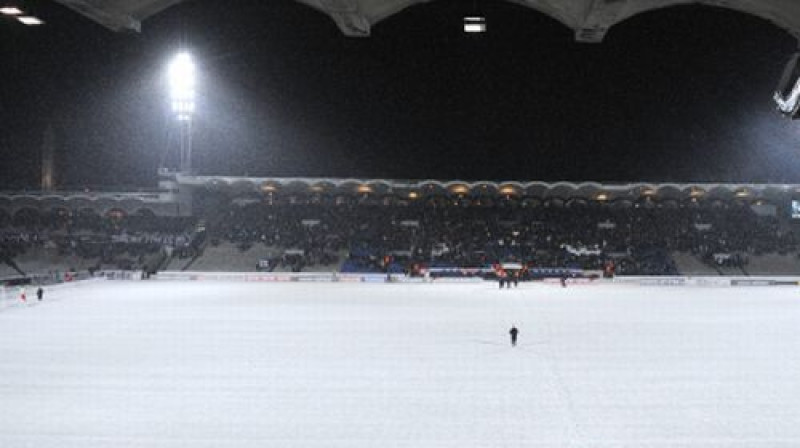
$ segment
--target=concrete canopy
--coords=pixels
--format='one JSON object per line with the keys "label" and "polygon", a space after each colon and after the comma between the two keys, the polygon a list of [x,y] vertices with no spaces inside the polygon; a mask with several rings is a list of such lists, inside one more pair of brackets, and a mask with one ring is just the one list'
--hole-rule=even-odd
{"label": "concrete canopy", "polygon": [[[612,26],[640,13],[670,6],[696,4],[724,7],[755,15],[773,23],[800,39],[800,1],[796,0],[506,0],[537,10],[554,18],[575,32],[576,40],[584,42],[600,42]],[[317,9],[330,16],[347,36],[369,36],[372,26],[412,5],[428,2],[432,0],[295,0]],[[140,31],[142,21],[183,0],[55,0],[115,31]]]}
{"label": "concrete canopy", "polygon": [[103,26],[115,31],[141,31],[141,22],[171,6],[181,3],[183,0],[55,0],[58,2],[78,12]]}

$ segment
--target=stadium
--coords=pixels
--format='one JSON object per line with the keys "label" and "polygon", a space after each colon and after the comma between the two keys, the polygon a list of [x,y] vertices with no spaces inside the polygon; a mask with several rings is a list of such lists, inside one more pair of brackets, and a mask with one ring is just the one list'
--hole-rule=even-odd
{"label": "stadium", "polygon": [[[113,183],[85,187],[60,179],[108,175],[124,179],[130,165],[94,165],[79,156],[93,153],[58,153],[83,129],[55,131],[51,121],[43,125],[33,187],[4,173],[0,202],[0,447],[370,447],[376,444],[401,447],[797,447],[800,443],[798,412],[800,346],[800,184],[790,175],[771,183],[742,179],[649,182],[465,178],[407,178],[321,175],[310,159],[306,176],[229,174],[230,167],[202,152],[217,138],[237,142],[237,136],[212,137],[195,92],[203,88],[190,53],[181,53],[169,63],[169,122],[157,170],[144,177],[154,184],[132,188]],[[20,19],[41,12],[40,27],[59,19],[103,28],[92,33],[143,33],[171,11],[189,23],[199,2],[58,0],[60,10],[25,2],[2,13]],[[511,15],[530,9],[567,29],[577,45],[603,46],[629,18],[679,4],[720,2],[542,1],[515,3]],[[331,17],[340,39],[376,40],[404,14],[430,14],[459,3],[394,0],[286,1],[275,10],[302,8]],[[795,43],[800,33],[800,7],[790,0],[724,2],[724,7],[765,20]],[[791,131],[800,103],[800,58],[790,53],[770,100],[774,120]],[[498,20],[467,1],[462,33],[490,33]],[[408,150],[433,165],[480,159],[464,151],[440,159]],[[369,165],[371,154],[361,153],[357,165]],[[10,149],[5,159],[26,166]],[[750,164],[772,160],[763,153]]]}

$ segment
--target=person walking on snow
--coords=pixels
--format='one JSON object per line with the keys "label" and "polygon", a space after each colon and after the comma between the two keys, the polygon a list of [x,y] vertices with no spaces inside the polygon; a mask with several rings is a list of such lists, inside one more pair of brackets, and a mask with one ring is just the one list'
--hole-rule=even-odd
{"label": "person walking on snow", "polygon": [[519,331],[513,324],[509,332],[511,339],[511,343],[512,347],[515,347],[517,343],[517,339]]}
{"label": "person walking on snow", "polygon": [[43,297],[44,292],[43,288],[39,287],[36,292],[37,297],[38,301],[41,301]]}

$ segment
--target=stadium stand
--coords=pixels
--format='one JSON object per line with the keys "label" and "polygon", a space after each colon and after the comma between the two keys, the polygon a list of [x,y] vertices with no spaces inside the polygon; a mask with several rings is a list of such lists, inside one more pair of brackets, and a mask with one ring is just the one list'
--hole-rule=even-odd
{"label": "stadium stand", "polygon": [[719,275],[721,273],[711,265],[702,261],[690,253],[686,252],[672,252],[671,257],[675,263],[677,269],[682,275],[697,276]]}
{"label": "stadium stand", "polygon": [[271,248],[260,245],[256,246],[252,245],[244,249],[231,242],[225,242],[214,245],[210,245],[204,250],[202,255],[195,260],[191,265],[186,266],[180,270],[190,269],[194,271],[204,271],[208,272],[219,271],[229,271],[240,272],[255,271],[256,260],[271,257]]}
{"label": "stadium stand", "polygon": [[787,254],[783,255],[778,253],[770,253],[772,254],[756,255],[750,256],[746,269],[749,275],[797,275],[800,271],[800,258],[796,255],[791,255]]}
{"label": "stadium stand", "polygon": [[140,211],[130,216],[116,211],[103,215],[86,210],[52,209],[40,215],[23,209],[0,222],[0,253],[4,258],[4,272],[109,269],[302,272],[324,271],[421,274],[425,271],[482,267],[514,261],[533,268],[564,268],[612,272],[617,275],[747,275],[755,273],[798,274],[796,224],[787,216],[751,197],[659,199],[649,195],[616,201],[507,194],[432,194],[418,199],[394,194],[320,194],[311,189],[299,192],[217,191],[210,189],[195,193],[193,216],[158,216]]}
{"label": "stadium stand", "polygon": [[103,269],[156,269],[168,253],[188,247],[191,243],[190,229],[195,219],[179,218],[166,218],[150,216],[115,216],[103,217],[87,213],[73,215],[62,209],[57,212],[37,217],[24,215],[0,229],[0,256],[15,274],[24,275],[58,272],[96,271]]}

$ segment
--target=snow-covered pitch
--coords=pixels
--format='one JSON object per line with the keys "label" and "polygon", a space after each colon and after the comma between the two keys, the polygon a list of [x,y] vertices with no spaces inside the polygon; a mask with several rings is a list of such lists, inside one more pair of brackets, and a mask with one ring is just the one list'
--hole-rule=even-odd
{"label": "snow-covered pitch", "polygon": [[[498,290],[495,284],[277,284],[189,282],[97,282],[70,289],[47,291],[44,302],[0,308],[0,448],[243,447],[437,447],[800,447],[800,288],[667,288],[602,285],[562,287],[542,284],[522,284],[518,289]],[[510,347],[508,331],[512,324],[520,329],[520,346]]]}

